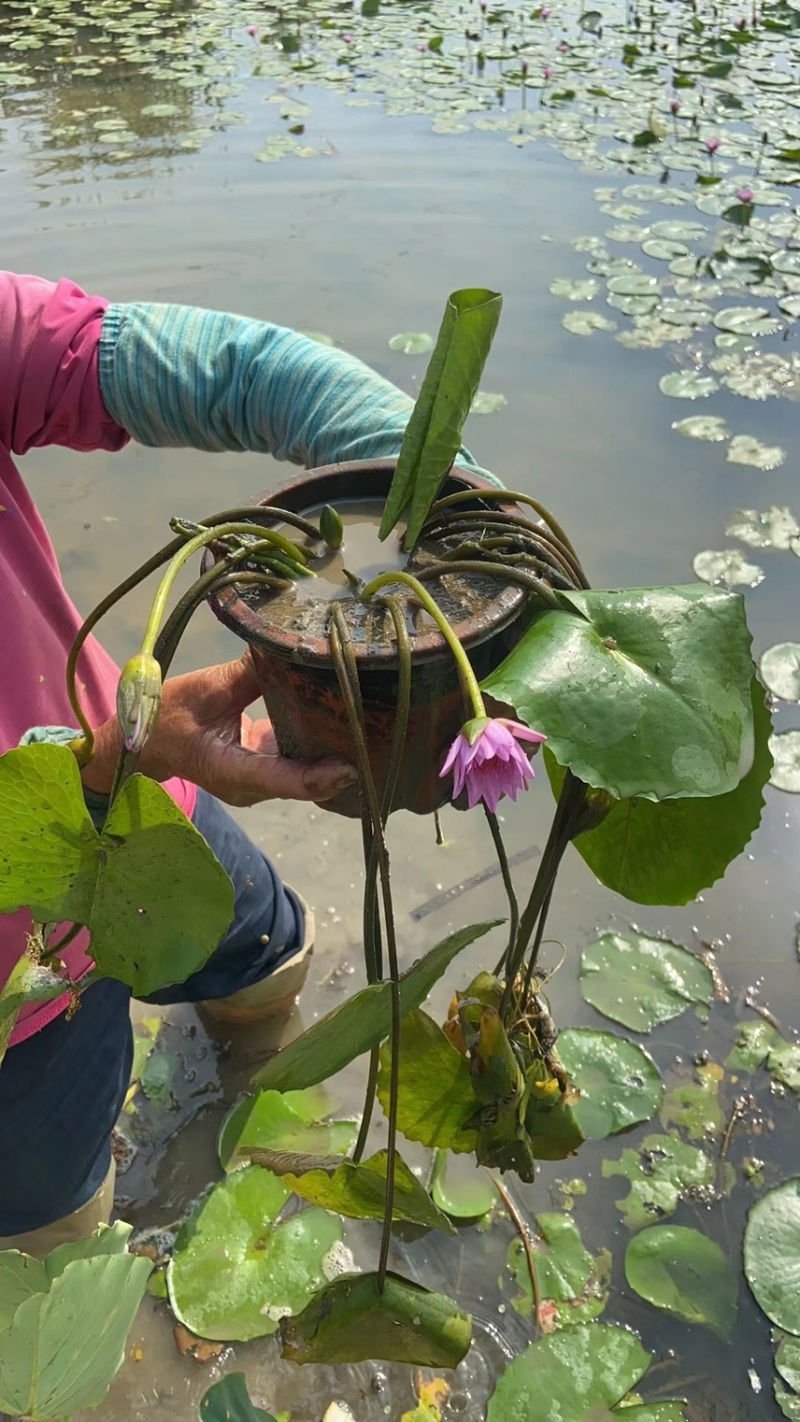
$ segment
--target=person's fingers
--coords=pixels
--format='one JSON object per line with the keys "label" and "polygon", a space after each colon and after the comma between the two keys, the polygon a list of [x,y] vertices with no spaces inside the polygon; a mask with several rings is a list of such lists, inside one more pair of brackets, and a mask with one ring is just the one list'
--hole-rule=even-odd
{"label": "person's fingers", "polygon": [[191,691],[196,702],[198,715],[207,723],[241,713],[259,697],[260,691],[257,675],[248,649],[242,657],[234,661],[205,669],[196,675],[202,678],[202,684],[191,686]]}
{"label": "person's fingers", "polygon": [[331,798],[357,781],[356,769],[344,761],[328,758],[315,762],[294,761],[277,754],[265,754],[233,743],[218,748],[206,765],[205,786],[232,805],[250,805],[266,799],[291,799],[303,801],[323,801]]}

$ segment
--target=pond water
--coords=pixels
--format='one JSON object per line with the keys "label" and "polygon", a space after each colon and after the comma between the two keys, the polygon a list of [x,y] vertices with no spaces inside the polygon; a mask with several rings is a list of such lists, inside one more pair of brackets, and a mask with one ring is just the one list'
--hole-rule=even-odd
{"label": "pond water", "polygon": [[[389,346],[395,334],[435,333],[448,291],[481,284],[504,292],[505,310],[485,379],[487,413],[470,417],[466,439],[476,457],[511,485],[543,499],[567,528],[595,587],[689,583],[698,553],[732,551],[698,569],[745,583],[756,654],[797,637],[800,567],[787,544],[759,547],[754,517],[735,520],[736,510],[800,509],[796,483],[800,232],[793,206],[800,159],[799,12],[787,3],[769,7],[770,29],[740,5],[631,4],[587,12],[554,0],[551,15],[475,3],[264,4],[262,0],[22,1],[0,4],[0,200],[4,267],[73,279],[116,300],[179,301],[238,311],[324,334],[415,394],[426,359]],[[755,1000],[770,1007],[791,1040],[800,1000],[796,945],[798,798],[769,788],[763,825],[726,879],[684,910],[636,909],[599,886],[575,854],[567,859],[548,928],[567,953],[548,990],[558,1024],[605,1025],[578,991],[578,954],[600,931],[638,929],[698,947],[711,943],[729,995],[704,1026],[690,1013],[646,1038],[668,1087],[691,1079],[698,1052],[723,1062]],[[288,472],[267,459],[130,448],[116,457],[39,451],[23,467],[53,535],[70,592],[85,610],[162,540],[171,514],[192,518],[273,487]],[[602,1179],[602,1164],[660,1127],[652,1122],[633,1135],[596,1144],[512,1193],[529,1216],[565,1203],[556,1181],[575,1175],[588,1185],[575,1210],[588,1249],[612,1249],[614,1291],[605,1318],[635,1326],[656,1358],[645,1396],[687,1397],[692,1420],[775,1418],[770,1327],[742,1283],[733,1348],[648,1307],[625,1285],[618,1182]],[[224,1045],[188,1009],[171,1011],[161,1031],[168,1085],[124,1119],[139,1153],[117,1185],[120,1213],[139,1227],[172,1224],[219,1169],[214,1142],[224,1113],[269,1047],[262,1033]],[[244,1370],[258,1403],[316,1422],[335,1398],[358,1419],[398,1418],[415,1404],[411,1369],[381,1367],[299,1369],[281,1361],[274,1338],[234,1347],[203,1364],[177,1352],[166,1305],[151,1299],[141,1311],[124,1368],[97,1419],[194,1419],[202,1392],[221,1371]],[[293,804],[244,811],[242,821],[317,909],[319,943],[309,986],[284,1038],[329,1009],[360,979],[360,839],[358,826]],[[532,1337],[504,1261],[515,1231],[503,1218],[487,1229],[464,1228],[455,1239],[397,1240],[392,1261],[475,1308],[477,1343],[455,1379],[443,1416],[479,1422],[499,1371]],[[404,963],[464,921],[493,917],[504,908],[484,820],[447,811],[438,848],[432,823],[398,815],[389,833]],[[737,1185],[723,1204],[681,1203],[676,1221],[709,1231],[738,1260],[745,1215],[758,1190],[741,1172],[746,1157],[762,1158],[767,1184],[800,1171],[796,1097],[776,1092],[766,1076],[745,1086],[757,1097],[729,1144]],[[523,885],[548,832],[550,793],[543,774],[521,804],[506,807],[503,827]],[[236,643],[207,612],[198,614],[184,642],[178,669],[236,655]],[[107,620],[106,645],[121,659],[136,644],[146,603],[135,596]],[[487,961],[484,944],[469,951],[433,995],[434,1012]],[[362,1071],[353,1066],[330,1089],[337,1113],[359,1109]],[[375,1258],[377,1232],[367,1227],[347,1233],[359,1265]],[[754,192],[751,222],[722,218],[745,185]],[[776,730],[800,727],[795,705],[776,702]],[[725,1121],[742,1086],[727,1073],[721,1087]]]}

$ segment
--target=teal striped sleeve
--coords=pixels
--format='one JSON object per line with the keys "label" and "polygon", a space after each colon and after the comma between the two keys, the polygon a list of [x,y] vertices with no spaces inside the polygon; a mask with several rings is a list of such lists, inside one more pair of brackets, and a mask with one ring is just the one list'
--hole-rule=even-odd
{"label": "teal striped sleeve", "polygon": [[[260,452],[310,468],[346,460],[396,457],[412,407],[411,399],[350,354],[323,345],[286,328],[234,315],[181,306],[138,303],[109,306],[103,320],[99,356],[101,389],[107,409],[115,421],[143,445],[191,447],[207,451],[235,450]],[[499,482],[477,466],[468,451],[462,449],[457,463]]]}

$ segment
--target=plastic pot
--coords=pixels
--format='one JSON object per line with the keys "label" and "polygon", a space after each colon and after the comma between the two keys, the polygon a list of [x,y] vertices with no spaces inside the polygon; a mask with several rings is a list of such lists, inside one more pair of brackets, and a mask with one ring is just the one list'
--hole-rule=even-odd
{"label": "plastic pot", "polygon": [[[353,761],[353,746],[349,723],[326,638],[312,637],[269,622],[269,601],[257,609],[245,602],[234,585],[209,599],[216,616],[250,647],[268,714],[283,754],[310,762],[329,755]],[[438,777],[447,750],[468,714],[452,653],[438,630],[426,630],[411,636],[413,667],[410,715],[404,756],[393,807],[428,815],[451,799],[451,782]],[[385,498],[391,481],[395,460],[349,462],[308,470],[257,501],[260,506],[275,506],[299,513],[324,503]],[[372,770],[380,794],[386,777],[396,714],[398,682],[396,654],[393,643],[379,647],[355,646]],[[483,606],[479,614],[454,626],[479,680],[502,662],[525,628],[526,592],[517,586],[498,584],[498,594]],[[353,818],[360,814],[359,792],[356,786],[324,804],[325,809]],[[481,489],[488,487],[482,479],[460,470],[450,476],[445,492],[474,487],[478,507]]]}

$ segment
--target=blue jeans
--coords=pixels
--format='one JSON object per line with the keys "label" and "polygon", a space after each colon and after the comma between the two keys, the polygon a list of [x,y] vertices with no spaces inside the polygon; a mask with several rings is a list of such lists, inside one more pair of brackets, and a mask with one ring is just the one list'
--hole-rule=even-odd
{"label": "blue jeans", "polygon": [[[130,990],[117,981],[103,980],[83,993],[80,1009],[69,1022],[63,1014],[29,1039],[9,1050],[0,1070],[0,1238],[40,1228],[73,1212],[90,1199],[104,1180],[110,1165],[110,1136],[126,1095],[132,1062],[132,1037],[129,1014]],[[227,934],[203,968],[182,984],[166,988],[145,1000],[161,1005],[225,997],[262,979],[298,950],[304,939],[304,913],[296,897],[284,886],[273,866],[216,799],[199,790],[193,821],[231,877],[235,890],[235,918]]]}

